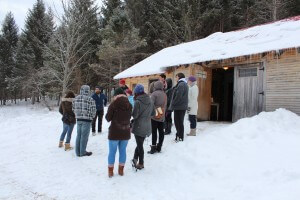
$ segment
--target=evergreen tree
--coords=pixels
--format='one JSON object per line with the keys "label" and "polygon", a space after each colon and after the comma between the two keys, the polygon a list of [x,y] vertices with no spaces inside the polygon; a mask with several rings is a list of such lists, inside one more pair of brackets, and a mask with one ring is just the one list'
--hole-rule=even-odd
{"label": "evergreen tree", "polygon": [[25,22],[24,34],[26,42],[25,42],[28,46],[25,50],[30,50],[29,55],[33,52],[33,57],[31,62],[25,67],[30,69],[31,73],[30,79],[28,76],[28,81],[26,85],[28,86],[27,90],[31,93],[32,97],[32,103],[36,102],[35,101],[35,96],[39,102],[39,96],[45,94],[45,89],[43,85],[42,81],[39,76],[41,67],[44,67],[45,58],[43,56],[43,50],[44,46],[48,43],[54,30],[54,26],[53,17],[51,10],[47,13],[43,0],[37,0],[33,6],[33,10],[30,10]]}
{"label": "evergreen tree", "polygon": [[15,68],[16,62],[16,51],[18,39],[18,28],[16,24],[13,16],[11,12],[9,12],[6,16],[2,25],[1,32],[2,33],[0,37],[0,64],[1,78],[0,76],[1,101],[4,105],[8,97],[9,93],[8,82],[9,78],[11,78],[13,69]]}

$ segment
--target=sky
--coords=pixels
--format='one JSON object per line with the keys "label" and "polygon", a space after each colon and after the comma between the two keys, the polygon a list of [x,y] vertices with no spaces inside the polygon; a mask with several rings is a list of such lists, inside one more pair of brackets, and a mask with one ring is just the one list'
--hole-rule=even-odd
{"label": "sky", "polygon": [[[10,11],[13,13],[16,22],[20,31],[24,26],[24,22],[26,18],[29,9],[32,9],[33,5],[36,1],[37,0],[0,0],[0,23],[2,24],[6,14]],[[44,0],[46,7],[52,7],[54,13],[62,14],[61,1],[62,0]],[[102,3],[102,0],[96,0],[96,2],[100,7]]]}

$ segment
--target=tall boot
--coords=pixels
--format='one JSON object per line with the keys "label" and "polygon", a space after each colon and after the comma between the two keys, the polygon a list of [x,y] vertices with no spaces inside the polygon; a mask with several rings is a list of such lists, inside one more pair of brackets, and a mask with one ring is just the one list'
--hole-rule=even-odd
{"label": "tall boot", "polygon": [[122,176],[124,175],[124,165],[119,165],[118,172],[119,175]]}
{"label": "tall boot", "polygon": [[63,141],[59,141],[59,143],[58,147],[61,148],[63,147]]}
{"label": "tall boot", "polygon": [[68,151],[73,149],[74,148],[70,146],[70,143],[65,143],[65,151]]}
{"label": "tall boot", "polygon": [[196,129],[191,129],[189,134],[186,135],[188,136],[196,136]]}
{"label": "tall boot", "polygon": [[109,178],[113,177],[114,173],[113,174],[114,167],[113,166],[109,166],[108,169],[108,174]]}
{"label": "tall boot", "polygon": [[149,154],[153,154],[157,152],[157,146],[155,145],[150,145],[151,148],[150,151],[146,152]]}

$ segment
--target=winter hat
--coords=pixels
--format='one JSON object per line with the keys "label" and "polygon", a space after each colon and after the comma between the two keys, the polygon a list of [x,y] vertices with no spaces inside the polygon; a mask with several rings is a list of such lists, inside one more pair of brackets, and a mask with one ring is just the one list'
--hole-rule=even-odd
{"label": "winter hat", "polygon": [[144,86],[140,84],[137,84],[134,90],[135,95],[136,94],[140,94],[144,93]]}
{"label": "winter hat", "polygon": [[115,96],[125,94],[123,89],[119,87],[120,88],[115,89],[114,91],[114,95],[112,96]]}
{"label": "winter hat", "polygon": [[124,85],[125,85],[125,79],[121,79],[119,82],[119,84]]}
{"label": "winter hat", "polygon": [[129,89],[128,88],[125,92],[130,95],[132,95],[132,91]]}
{"label": "winter hat", "polygon": [[190,76],[188,79],[189,81],[194,82],[197,80],[195,76]]}

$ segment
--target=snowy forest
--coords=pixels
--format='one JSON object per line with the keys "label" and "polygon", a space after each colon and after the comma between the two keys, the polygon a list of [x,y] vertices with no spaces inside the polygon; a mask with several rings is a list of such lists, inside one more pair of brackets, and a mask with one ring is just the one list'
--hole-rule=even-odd
{"label": "snowy forest", "polygon": [[113,80],[113,76],[148,56],[166,47],[203,38],[215,32],[227,32],[273,21],[300,14],[300,0],[139,0],[104,0],[101,8],[92,0],[78,0],[62,1],[60,6],[64,9],[62,14],[58,14],[55,8],[45,6],[43,0],[37,0],[28,13],[22,30],[18,27],[11,12],[7,14],[1,26],[0,39],[0,93],[1,105],[5,105],[7,101],[26,100],[30,98],[32,103],[38,102],[46,97],[58,98],[68,90],[78,91],[82,84],[87,84],[93,87],[100,84],[110,95],[111,89],[118,83]]}

